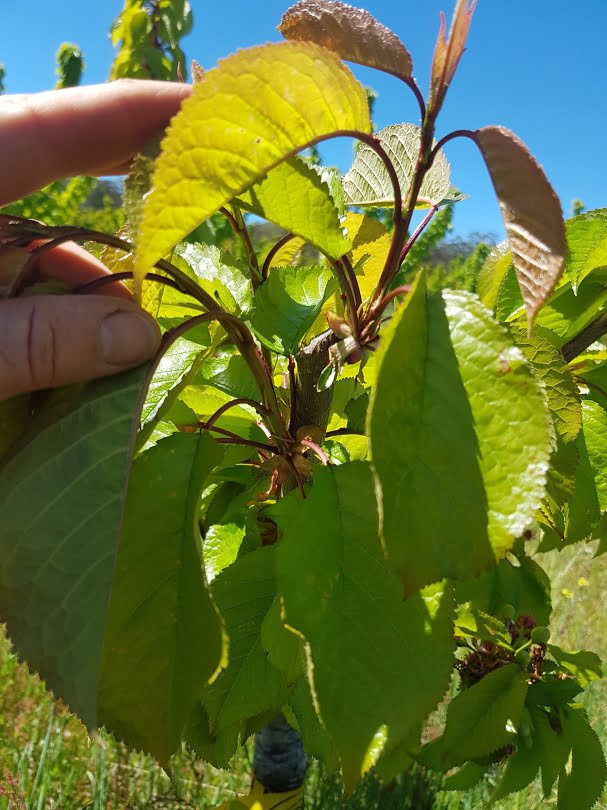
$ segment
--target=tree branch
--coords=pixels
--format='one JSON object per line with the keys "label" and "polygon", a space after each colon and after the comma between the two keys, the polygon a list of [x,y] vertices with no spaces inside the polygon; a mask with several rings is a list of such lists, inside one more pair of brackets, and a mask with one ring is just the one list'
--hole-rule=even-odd
{"label": "tree branch", "polygon": [[321,372],[327,364],[329,357],[329,347],[337,341],[337,337],[330,331],[326,331],[312,340],[308,346],[302,347],[296,354],[297,371],[296,386],[296,396],[292,435],[300,428],[307,425],[314,425],[320,428],[324,434],[327,426],[332,398],[332,388],[321,392],[316,391],[316,385]]}
{"label": "tree branch", "polygon": [[607,313],[604,313],[591,323],[577,335],[565,344],[561,349],[561,353],[567,363],[571,362],[573,359],[582,353],[593,343],[607,333]]}

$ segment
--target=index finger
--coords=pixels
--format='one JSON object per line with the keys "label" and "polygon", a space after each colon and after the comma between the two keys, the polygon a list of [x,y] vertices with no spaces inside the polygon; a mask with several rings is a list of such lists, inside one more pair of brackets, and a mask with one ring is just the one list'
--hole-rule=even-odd
{"label": "index finger", "polygon": [[8,95],[0,97],[0,205],[16,200],[56,179],[83,174],[112,174],[118,167],[123,168],[137,152],[141,151],[156,133],[165,126],[192,90],[187,84],[136,80],[119,80],[108,84],[64,89],[29,95]]}

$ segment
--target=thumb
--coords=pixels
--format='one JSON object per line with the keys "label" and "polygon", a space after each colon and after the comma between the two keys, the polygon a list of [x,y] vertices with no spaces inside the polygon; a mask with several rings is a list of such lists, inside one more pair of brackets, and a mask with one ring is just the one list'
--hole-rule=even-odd
{"label": "thumb", "polygon": [[0,301],[0,401],[18,394],[83,381],[97,377],[110,375],[140,364],[153,355],[159,346],[160,334],[158,327],[152,318],[131,302],[113,297],[97,295],[83,296],[40,296]]}

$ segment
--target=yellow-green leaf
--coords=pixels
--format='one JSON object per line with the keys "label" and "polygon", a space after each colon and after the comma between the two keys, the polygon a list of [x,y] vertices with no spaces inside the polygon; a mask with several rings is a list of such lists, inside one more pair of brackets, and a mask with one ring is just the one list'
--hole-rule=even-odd
{"label": "yellow-green leaf", "polygon": [[363,263],[360,271],[357,276],[363,302],[374,292],[380,277],[391,245],[391,237],[384,225],[374,218],[355,213],[348,212],[345,223],[349,238],[352,242],[352,249],[349,255],[352,265],[356,267],[363,257],[367,257]]}
{"label": "yellow-green leaf", "polygon": [[336,56],[314,44],[286,42],[261,46],[237,52],[206,74],[205,81],[194,86],[193,92],[171,124],[163,143],[150,194],[146,200],[139,234],[136,263],[138,285],[153,264],[196,226],[283,160],[311,143],[340,130],[371,131],[371,125],[367,100],[362,87]]}
{"label": "yellow-green leaf", "polygon": [[330,188],[315,169],[297,157],[277,166],[240,196],[237,202],[243,209],[277,224],[289,232],[301,237],[333,258],[339,258],[349,250],[351,245],[344,235],[344,230],[340,222],[338,209],[331,195]]}
{"label": "yellow-green leaf", "polygon": [[550,453],[550,422],[543,392],[523,356],[506,333],[474,296],[461,292],[444,292],[441,296],[427,296],[422,275],[384,333],[377,354],[378,372],[372,391],[367,421],[373,462],[382,503],[382,533],[387,554],[401,576],[406,593],[446,577],[459,579],[482,573],[503,557],[533,518],[543,496]]}

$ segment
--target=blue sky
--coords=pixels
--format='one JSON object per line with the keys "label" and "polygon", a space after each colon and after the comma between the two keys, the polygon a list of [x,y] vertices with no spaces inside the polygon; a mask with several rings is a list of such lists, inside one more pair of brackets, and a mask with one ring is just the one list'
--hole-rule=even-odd
{"label": "blue sky", "polygon": [[[461,128],[475,128],[489,124],[501,124],[515,131],[526,143],[542,165],[560,197],[567,216],[574,197],[583,199],[588,208],[607,207],[607,53],[603,39],[607,30],[607,0],[478,0],[468,45],[439,122],[439,135]],[[106,81],[113,54],[107,30],[122,7],[123,0],[0,0],[0,62],[5,64],[8,92],[33,92],[53,86],[54,55],[61,41],[75,41],[85,53],[85,83]],[[211,68],[221,56],[247,46],[281,39],[275,28],[288,3],[280,0],[191,0],[195,21],[194,32],[183,42],[186,55]],[[415,76],[425,93],[441,9],[450,17],[455,0],[355,0],[398,34],[413,55]],[[453,182],[471,197],[457,206],[455,222],[457,234],[493,231],[500,239],[503,233],[499,213],[484,166],[471,142],[457,141],[448,146]],[[369,70],[357,69],[356,74],[379,93],[375,117],[378,127],[405,121],[417,122],[416,107],[407,89],[394,79]],[[346,143],[333,150],[327,155],[345,171],[352,151]]]}

